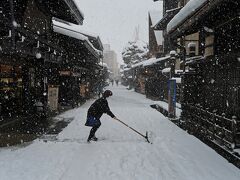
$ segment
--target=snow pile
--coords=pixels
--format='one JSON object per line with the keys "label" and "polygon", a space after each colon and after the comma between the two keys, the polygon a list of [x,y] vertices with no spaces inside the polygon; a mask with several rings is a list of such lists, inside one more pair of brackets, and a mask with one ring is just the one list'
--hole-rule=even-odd
{"label": "snow pile", "polygon": [[207,0],[190,0],[179,12],[177,15],[175,15],[173,19],[168,23],[167,28],[167,33],[168,33],[173,30],[181,23],[187,18],[189,17],[196,12],[197,9],[201,8],[201,6],[202,6],[207,2],[209,1]]}

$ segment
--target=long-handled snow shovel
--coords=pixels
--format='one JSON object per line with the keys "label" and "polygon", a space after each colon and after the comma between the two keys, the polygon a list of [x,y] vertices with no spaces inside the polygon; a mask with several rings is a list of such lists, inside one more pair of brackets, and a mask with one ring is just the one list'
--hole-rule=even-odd
{"label": "long-handled snow shovel", "polygon": [[122,121],[118,119],[115,119],[126,126],[141,136],[146,139],[147,142],[153,144],[149,141],[148,137],[148,133],[147,131],[145,136],[139,132],[128,125]]}

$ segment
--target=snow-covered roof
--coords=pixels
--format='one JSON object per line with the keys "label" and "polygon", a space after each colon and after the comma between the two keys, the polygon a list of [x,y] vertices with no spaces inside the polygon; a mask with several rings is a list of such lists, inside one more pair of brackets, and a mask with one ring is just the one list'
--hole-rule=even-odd
{"label": "snow-covered roof", "polygon": [[73,38],[78,39],[85,42],[99,55],[103,54],[102,53],[101,51],[97,50],[89,40],[87,36],[85,36],[83,32],[80,31],[77,26],[78,26],[71,23],[60,20],[56,18],[54,18],[52,19],[53,27],[54,32],[62,34]]}
{"label": "snow-covered roof", "polygon": [[149,14],[152,22],[152,27],[153,27],[161,20],[162,16],[162,11],[151,10],[150,12],[149,10]]}
{"label": "snow-covered roof", "polygon": [[142,63],[146,62],[144,61],[137,63],[133,65],[132,64],[132,68],[135,68],[140,66],[144,64]]}
{"label": "snow-covered roof", "polygon": [[162,73],[169,73],[171,70],[171,68],[164,68],[163,70],[162,68]]}
{"label": "snow-covered roof", "polygon": [[207,0],[190,0],[174,17],[168,24],[167,27],[167,33],[168,33],[173,30],[181,23],[187,18],[192,15],[200,8],[206,3],[209,1]]}
{"label": "snow-covered roof", "polygon": [[155,30],[154,32],[157,42],[158,45],[163,45],[163,31]]}
{"label": "snow-covered roof", "polygon": [[123,71],[128,71],[132,69],[129,68],[124,68]]}
{"label": "snow-covered roof", "polygon": [[71,37],[84,41],[89,39],[88,38],[82,34],[78,31],[77,31],[73,28],[72,27],[70,23],[69,24],[58,21],[55,19],[52,20],[53,24],[53,28],[54,32],[55,32]]}
{"label": "snow-covered roof", "polygon": [[173,9],[167,10],[162,19],[159,20],[154,27],[154,29],[159,30],[164,30],[166,27],[169,21],[179,12],[182,7],[177,7],[179,8],[175,8]]}
{"label": "snow-covered roof", "polygon": [[148,60],[144,61],[143,66],[146,67],[144,66],[149,66],[157,63],[168,59],[171,57],[169,56],[165,56],[167,57],[163,57],[156,59],[157,58],[152,58]]}
{"label": "snow-covered roof", "polygon": [[68,22],[65,21],[57,18],[54,18],[52,19],[53,25],[60,26],[62,27],[69,28],[70,25],[71,30],[77,31],[77,32],[82,34],[83,35],[92,37],[97,39],[98,38],[100,37],[96,34],[92,32],[87,31],[85,27],[80,25],[78,25]]}
{"label": "snow-covered roof", "polygon": [[170,58],[170,56],[165,56],[167,57],[157,58],[159,59],[153,58],[151,58],[147,60],[143,61],[133,65],[132,68],[135,68],[141,66],[145,67],[146,66],[150,66],[159,62]]}

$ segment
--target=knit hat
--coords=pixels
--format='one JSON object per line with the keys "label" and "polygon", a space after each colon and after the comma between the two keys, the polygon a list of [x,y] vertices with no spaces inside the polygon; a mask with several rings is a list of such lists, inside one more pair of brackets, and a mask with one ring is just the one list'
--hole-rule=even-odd
{"label": "knit hat", "polygon": [[103,97],[107,98],[108,97],[112,96],[113,93],[111,92],[113,91],[107,90],[103,93]]}

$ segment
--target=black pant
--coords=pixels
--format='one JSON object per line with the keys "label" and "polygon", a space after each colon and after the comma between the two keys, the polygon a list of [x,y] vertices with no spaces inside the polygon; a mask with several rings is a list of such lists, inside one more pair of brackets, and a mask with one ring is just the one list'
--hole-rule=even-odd
{"label": "black pant", "polygon": [[93,126],[91,130],[90,129],[90,133],[88,139],[89,140],[94,137],[96,132],[101,125],[102,124],[94,126]]}

